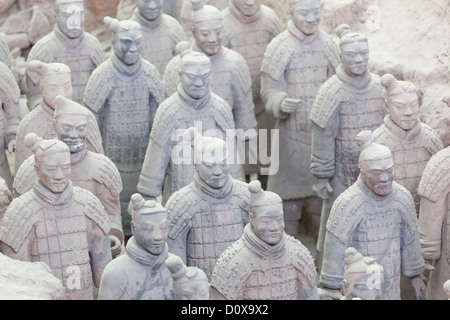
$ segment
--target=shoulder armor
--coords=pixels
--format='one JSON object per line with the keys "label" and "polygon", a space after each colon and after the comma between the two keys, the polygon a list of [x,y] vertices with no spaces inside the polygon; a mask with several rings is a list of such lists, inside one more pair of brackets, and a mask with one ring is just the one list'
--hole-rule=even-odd
{"label": "shoulder armor", "polygon": [[105,209],[98,198],[91,192],[87,190],[77,186],[73,186],[73,201],[77,202],[84,205],[84,211],[85,215],[97,225],[105,234],[109,234],[110,230],[109,218],[107,214]]}
{"label": "shoulder armor", "polygon": [[221,128],[225,131],[227,129],[235,129],[235,124],[232,112],[230,107],[226,101],[215,93],[211,92],[211,101],[212,107],[217,111],[214,113],[214,117],[218,124],[220,128]]}
{"label": "shoulder armor", "polygon": [[164,23],[166,24],[168,31],[175,42],[177,43],[183,40],[186,40],[186,37],[185,32],[180,23],[177,19],[167,14],[163,14]]}
{"label": "shoulder armor", "polygon": [[261,6],[262,14],[266,19],[263,21],[269,25],[264,26],[275,36],[279,34],[283,31],[283,26],[278,15],[276,14],[274,10],[266,5],[262,4]]}
{"label": "shoulder armor", "polygon": [[173,57],[168,63],[164,72],[162,84],[164,93],[164,95],[166,98],[170,96],[176,92],[178,84],[180,83],[180,79],[179,72],[181,64],[181,58],[179,54]]}
{"label": "shoulder armor", "polygon": [[114,197],[119,197],[123,187],[121,177],[119,172],[115,164],[105,155],[93,152],[89,152],[88,155],[93,158],[94,158],[97,165],[93,178],[98,182],[106,187]]}
{"label": "shoulder armor", "polygon": [[10,68],[4,63],[0,63],[0,91],[4,92],[8,99],[9,100],[18,106],[20,97],[20,89],[14,76]]}
{"label": "shoulder armor", "polygon": [[226,47],[221,47],[224,52],[224,56],[227,64],[230,68],[233,75],[233,83],[237,81],[239,91],[246,92],[250,90],[252,85],[252,81],[249,69],[246,61],[243,56],[239,53]]}
{"label": "shoulder armor", "polygon": [[151,95],[155,100],[158,106],[164,99],[162,86],[161,77],[161,76],[156,67],[148,61],[144,59],[142,59],[143,68],[145,76],[146,82],[147,80],[147,87],[149,88]]}
{"label": "shoulder armor", "polygon": [[424,134],[423,136],[424,142],[423,140],[422,144],[427,151],[432,155],[436,154],[438,152],[444,148],[443,143],[438,133],[433,128],[428,125],[424,123],[421,123],[422,129]]}
{"label": "shoulder armor", "polygon": [[437,153],[431,157],[426,166],[423,172],[421,180],[418,187],[418,191],[419,195],[431,201],[436,202],[442,194],[447,188],[449,184],[450,180],[450,146]]}
{"label": "shoulder armor", "polygon": [[86,89],[83,101],[84,105],[96,114],[100,113],[105,101],[106,101],[112,89],[112,82],[111,77],[113,77],[112,72],[113,67],[110,59],[108,59],[102,63],[95,69],[93,71],[90,76],[86,86]]}
{"label": "shoulder armor", "polygon": [[310,284],[316,283],[317,273],[313,258],[309,250],[298,240],[287,234],[285,234],[285,239],[286,243],[290,248],[290,253],[291,251],[296,259],[294,264],[299,272],[303,274]]}
{"label": "shoulder armor", "polygon": [[261,72],[264,72],[271,76],[273,79],[278,80],[283,74],[287,66],[291,59],[291,57],[295,50],[295,46],[299,44],[295,40],[290,34],[289,31],[285,30],[275,37],[268,45],[264,54],[261,66]]}
{"label": "shoulder armor", "polygon": [[155,116],[153,122],[152,129],[150,133],[150,139],[158,145],[163,146],[166,142],[170,138],[172,134],[172,130],[176,124],[175,120],[181,115],[179,105],[178,105],[174,95],[172,95],[163,101],[159,106],[156,111]]}
{"label": "shoulder armor", "polygon": [[16,198],[23,194],[32,189],[34,185],[37,178],[36,173],[34,169],[34,155],[32,155],[26,159],[19,168],[16,173],[14,178],[13,185],[13,196]]}
{"label": "shoulder armor", "polygon": [[88,32],[84,32],[84,41],[86,42],[86,46],[89,48],[90,52],[90,58],[94,65],[97,67],[103,62],[105,61],[105,53],[102,45],[100,41],[94,36]]}
{"label": "shoulder armor", "polygon": [[320,30],[319,31],[319,39],[321,42],[323,46],[323,51],[328,60],[335,70],[341,62],[340,53],[339,47],[338,46],[331,36]]}

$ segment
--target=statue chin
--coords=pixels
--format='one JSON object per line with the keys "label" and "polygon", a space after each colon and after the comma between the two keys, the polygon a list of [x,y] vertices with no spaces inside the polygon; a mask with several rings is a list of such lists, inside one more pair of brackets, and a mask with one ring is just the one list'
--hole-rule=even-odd
{"label": "statue chin", "polygon": [[76,153],[82,150],[84,146],[84,143],[80,142],[81,143],[74,144],[70,144],[69,147],[71,153]]}

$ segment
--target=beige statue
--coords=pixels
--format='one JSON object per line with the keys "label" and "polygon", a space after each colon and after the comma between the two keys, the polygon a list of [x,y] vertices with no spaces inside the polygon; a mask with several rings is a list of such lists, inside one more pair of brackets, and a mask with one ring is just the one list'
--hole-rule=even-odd
{"label": "beige statue", "polygon": [[2,220],[2,225],[0,231],[0,252],[12,258],[24,261],[35,262],[39,261],[47,264],[57,278],[61,280],[65,289],[65,299],[88,300],[93,299],[93,286],[99,287],[104,268],[111,260],[110,240],[108,235],[110,230],[108,215],[100,201],[90,191],[74,186],[70,180],[71,170],[70,151],[68,146],[62,141],[55,139],[44,140],[33,133],[29,133],[25,138],[26,145],[33,151],[35,160],[34,168],[38,177],[32,190],[13,200],[9,206]]}
{"label": "beige statue", "polygon": [[[86,137],[89,131],[89,112],[87,108],[73,101],[62,96],[56,96],[57,107],[54,113],[54,127],[57,134],[57,138],[65,143],[70,148],[71,168],[71,181],[74,185],[91,191],[100,201],[103,205],[108,215],[110,224],[110,239],[113,259],[121,253],[124,237],[122,227],[121,211],[119,197],[122,188],[122,184],[119,171],[111,160],[104,155],[87,150]],[[13,196],[17,197],[25,193],[33,188],[36,178],[36,173],[34,169],[34,157],[30,156],[24,162],[15,175],[13,187]]]}
{"label": "beige statue", "polygon": [[410,278],[417,300],[425,300],[425,285],[421,277],[425,266],[420,249],[420,243],[417,217],[411,193],[401,185],[394,181],[394,162],[391,150],[387,147],[373,142],[372,134],[368,129],[357,134],[357,144],[361,149],[359,160],[360,175],[355,183],[338,196],[332,207],[326,226],[326,234],[324,244],[323,262],[319,282],[321,289],[327,292],[326,297],[340,298],[345,267],[345,250],[350,247],[354,248],[365,257],[371,257],[385,269],[381,300],[401,300],[400,275]]}
{"label": "beige statue", "polygon": [[450,300],[450,280],[446,280],[448,281],[444,282],[443,289],[448,299],[446,300]]}
{"label": "beige statue", "polygon": [[187,267],[179,256],[171,254],[166,260],[165,263],[171,273],[172,281],[172,293],[175,300],[210,300],[210,286],[206,275],[203,270],[197,267]]}
{"label": "beige statue", "polygon": [[383,88],[380,83],[380,77],[370,72],[368,67],[369,57],[369,47],[367,37],[359,33],[352,32],[347,25],[341,25],[338,29],[341,63],[336,70],[336,74],[329,79],[319,88],[310,113],[310,117],[312,129],[311,134],[311,162],[310,169],[313,176],[317,178],[312,187],[316,195],[323,200],[317,245],[316,265],[320,270],[327,221],[332,205],[337,197],[357,180],[359,172],[358,165],[359,150],[355,138],[358,133],[364,130],[373,131],[381,125],[387,112],[386,103],[383,97]]}
{"label": "beige statue", "polygon": [[169,0],[135,0],[136,7],[130,19],[139,23],[142,28],[142,57],[147,60],[155,66],[162,77],[168,62],[176,55],[175,48],[178,43],[187,39],[181,24],[173,17],[163,12],[163,5]]}
{"label": "beige statue", "polygon": [[268,114],[276,120],[276,127],[279,131],[279,139],[273,143],[279,144],[278,168],[277,172],[269,172],[267,189],[276,193],[283,199],[284,213],[287,233],[295,237],[299,237],[301,216],[309,217],[312,222],[312,229],[306,229],[317,242],[322,206],[322,200],[316,196],[312,188],[316,178],[310,173],[311,155],[311,143],[312,125],[309,118],[316,94],[322,84],[335,74],[336,68],[340,64],[339,49],[332,38],[319,29],[320,19],[320,0],[289,0],[290,19],[287,24],[287,29],[274,39],[267,48],[261,68],[261,96]]}
{"label": "beige statue", "polygon": [[217,260],[222,252],[241,237],[245,226],[248,221],[248,209],[250,198],[250,194],[246,183],[232,178],[230,174],[229,155],[227,151],[227,143],[220,138],[210,137],[204,137],[193,127],[186,130],[184,137],[192,147],[194,155],[195,174],[192,182],[171,195],[166,204],[169,216],[168,237],[169,251],[181,258],[188,267],[197,267],[204,270],[209,280]]}
{"label": "beige statue", "polygon": [[439,151],[443,149],[443,143],[437,132],[428,125],[420,121],[419,116],[419,106],[416,86],[410,82],[406,81],[399,81],[391,74],[386,74],[381,77],[381,85],[386,88],[387,104],[389,114],[384,118],[384,123],[377,129],[373,133],[374,141],[390,148],[393,154],[395,166],[395,181],[404,186],[412,195],[415,203],[417,214],[419,214],[419,206],[420,198],[416,191],[424,169],[430,158]]}
{"label": "beige statue", "polygon": [[242,237],[224,251],[217,262],[210,282],[213,300],[225,299],[230,300],[315,300],[319,299],[316,283],[316,269],[311,255],[307,248],[298,240],[284,233],[284,225],[282,199],[275,193],[261,189],[261,183],[257,180],[249,182],[249,189],[251,193],[249,222],[245,227]]}
{"label": "beige statue", "polygon": [[[99,40],[89,33],[84,30],[85,17],[83,0],[55,0],[56,22],[53,31],[38,41],[32,48],[28,56],[27,61],[37,60],[47,63],[59,62],[67,65],[71,70],[73,93],[73,100],[81,104],[83,103],[83,97],[88,80],[93,70],[97,68],[105,59],[105,54],[102,45]],[[39,84],[40,77],[29,69],[27,69],[25,74],[26,78],[26,92],[29,109],[32,110],[40,103],[41,95]]]}
{"label": "beige statue", "polygon": [[132,210],[131,228],[133,236],[127,241],[125,253],[109,263],[104,270],[99,291],[99,300],[171,300],[172,279],[171,274],[165,263],[169,256],[167,242],[167,210],[154,200],[145,201],[140,194],[133,194],[131,198]]}
{"label": "beige statue", "polygon": [[[15,161],[14,167],[16,173],[21,165],[32,153],[30,149],[25,146],[24,139],[28,133],[33,132],[44,139],[52,139],[58,137],[53,124],[55,108],[57,107],[56,98],[59,94],[71,100],[73,95],[70,67],[61,63],[45,63],[35,60],[28,62],[28,68],[33,72],[39,74],[39,85],[43,97],[38,106],[24,116],[17,131]],[[90,129],[86,139],[87,148],[92,152],[103,153],[102,139],[98,125],[94,114],[89,111],[89,123]]]}

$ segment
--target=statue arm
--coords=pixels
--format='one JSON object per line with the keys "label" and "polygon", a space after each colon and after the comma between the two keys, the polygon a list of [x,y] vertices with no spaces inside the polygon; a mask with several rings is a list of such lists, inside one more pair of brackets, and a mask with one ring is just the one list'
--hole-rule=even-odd
{"label": "statue arm", "polygon": [[335,138],[337,134],[337,126],[336,121],[329,121],[330,125],[323,128],[320,127],[313,122],[312,125],[312,143],[310,171],[312,175],[319,179],[332,178],[335,174]]}
{"label": "statue arm", "polygon": [[100,287],[100,284],[103,272],[108,263],[112,260],[109,235],[107,234],[98,226],[90,219],[91,223],[88,223],[89,239],[89,250],[90,260],[92,272],[93,282],[96,287]]}
{"label": "statue arm", "polygon": [[334,235],[327,230],[325,238],[322,268],[320,275],[319,283],[321,287],[328,289],[335,290],[340,290],[342,286],[345,265],[344,258],[346,249],[348,245],[344,243]]}
{"label": "statue arm", "polygon": [[282,104],[285,99],[289,97],[286,91],[286,83],[283,77],[277,80],[273,79],[268,73],[261,71],[261,98],[264,102],[266,111],[274,117],[278,119],[283,119],[287,118],[288,114],[283,112],[281,109]]}

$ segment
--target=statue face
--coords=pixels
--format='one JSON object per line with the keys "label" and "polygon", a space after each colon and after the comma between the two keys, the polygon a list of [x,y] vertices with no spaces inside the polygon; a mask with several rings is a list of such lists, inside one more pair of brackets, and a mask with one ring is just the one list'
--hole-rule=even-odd
{"label": "statue face", "polygon": [[244,15],[248,16],[252,16],[257,12],[261,5],[262,0],[234,0],[234,2],[239,11],[241,11]]}
{"label": "statue face", "polygon": [[293,23],[306,35],[311,35],[319,31],[320,13],[320,4],[319,0],[304,0],[294,6],[294,8],[291,8],[291,14]]}
{"label": "statue face", "polygon": [[83,149],[85,140],[87,135],[88,127],[88,118],[84,115],[76,115],[72,114],[68,115],[62,114],[55,121],[55,129],[57,133],[59,140],[63,141],[69,148],[71,153],[75,153]]}
{"label": "statue face", "polygon": [[207,280],[196,280],[182,283],[177,286],[176,291],[176,295],[179,300],[210,300],[210,286]]}
{"label": "statue face", "polygon": [[355,283],[353,289],[351,296],[360,298],[362,300],[378,300],[381,298],[382,292],[381,287],[377,289],[378,288],[374,288],[370,289],[366,284],[362,283]]}
{"label": "statue face", "polygon": [[84,11],[84,7],[83,3],[77,2],[69,4],[60,4],[57,9],[56,23],[61,31],[69,38],[73,39],[77,38],[83,34],[84,30],[85,18]]}
{"label": "statue face", "polygon": [[366,70],[368,65],[369,55],[369,51],[368,44],[365,40],[361,42],[357,42],[347,43],[341,46],[341,60],[344,68],[347,73],[351,76],[359,76],[363,74]]}
{"label": "statue face", "polygon": [[218,162],[203,161],[202,164],[197,165],[197,170],[200,177],[206,184],[215,189],[219,189],[225,186],[228,180],[229,176],[229,165],[226,160],[222,160],[224,161]]}
{"label": "statue face", "polygon": [[54,73],[40,78],[40,88],[44,99],[48,105],[54,109],[56,105],[56,98],[59,94],[65,97],[65,98],[72,99],[73,90],[72,87],[71,74],[67,73]]}
{"label": "statue face", "polygon": [[200,99],[204,97],[209,91],[210,79],[210,67],[199,65],[195,66],[183,66],[180,75],[181,82],[184,89],[188,94],[191,97],[195,99]]}
{"label": "statue face", "polygon": [[198,47],[206,54],[211,56],[216,54],[220,51],[222,43],[223,35],[223,28],[221,20],[210,20],[208,21],[195,22],[193,26],[193,36],[195,40]]}
{"label": "statue face", "polygon": [[131,30],[127,32],[121,32],[114,35],[113,40],[113,45],[114,53],[121,61],[127,65],[134,65],[139,61],[142,48],[142,35],[141,31],[135,30]]}
{"label": "statue face", "polygon": [[416,93],[410,93],[406,92],[401,94],[389,97],[388,101],[388,105],[389,113],[393,121],[403,129],[405,130],[409,130],[413,128],[417,122],[418,117],[419,113],[419,105]]}
{"label": "statue face", "polygon": [[150,21],[157,19],[161,14],[164,0],[135,0],[136,7],[137,7],[140,14],[146,19]]}
{"label": "statue face", "polygon": [[272,205],[263,206],[256,208],[254,213],[250,218],[250,222],[253,227],[253,231],[260,239],[268,244],[275,245],[280,241],[284,231],[285,226],[284,219],[283,207],[281,203],[276,203]]}
{"label": "statue face", "polygon": [[68,183],[70,178],[71,172],[70,153],[62,151],[43,156],[45,157],[39,163],[35,163],[35,168],[37,175],[44,186],[45,186],[49,189],[54,193],[60,193],[64,190]]}
{"label": "statue face", "polygon": [[361,176],[367,187],[371,190],[376,194],[380,196],[384,196],[389,194],[392,189],[392,185],[394,178],[394,164],[392,158],[385,158],[387,159],[367,160],[365,161],[364,168],[361,169]]}
{"label": "statue face", "polygon": [[167,213],[163,212],[158,213],[148,214],[139,214],[139,221],[132,221],[132,228],[133,234],[137,242],[145,249],[153,255],[157,255],[161,254],[164,250],[167,239]]}

